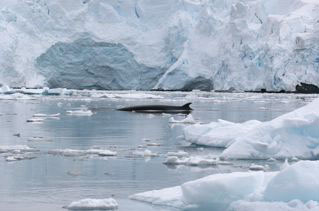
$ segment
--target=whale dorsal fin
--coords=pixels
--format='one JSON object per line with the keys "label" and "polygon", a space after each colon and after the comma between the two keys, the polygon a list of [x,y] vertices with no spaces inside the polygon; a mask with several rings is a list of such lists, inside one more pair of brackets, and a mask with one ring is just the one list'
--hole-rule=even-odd
{"label": "whale dorsal fin", "polygon": [[190,105],[193,103],[187,103],[182,106],[183,108],[188,110],[192,110],[192,108],[190,108]]}

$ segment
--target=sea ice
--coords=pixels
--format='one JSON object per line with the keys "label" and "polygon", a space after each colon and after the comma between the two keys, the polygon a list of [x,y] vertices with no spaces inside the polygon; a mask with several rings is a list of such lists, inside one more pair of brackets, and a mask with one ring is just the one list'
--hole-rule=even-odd
{"label": "sea ice", "polygon": [[51,114],[37,113],[38,114],[33,114],[33,117],[43,117],[47,118],[54,117],[59,117],[60,115],[60,113]]}
{"label": "sea ice", "polygon": [[54,155],[60,155],[68,157],[81,156],[91,155],[106,156],[116,156],[117,154],[117,152],[105,149],[90,149],[86,150],[68,149],[57,149],[53,150],[49,150],[48,153]]}
{"label": "sea ice", "polygon": [[136,194],[129,197],[132,199],[159,205],[171,206],[180,208],[187,207],[196,207],[200,210],[247,210],[255,210],[254,206],[260,210],[267,210],[268,207],[280,211],[291,206],[291,210],[299,210],[296,208],[306,208],[316,210],[318,209],[319,191],[319,161],[300,161],[278,172],[268,172],[260,171],[256,172],[252,171],[248,172],[236,172],[220,174],[216,174],[182,184],[181,186],[178,186]]}
{"label": "sea ice", "polygon": [[289,113],[285,114],[267,122],[260,122],[256,120],[252,120],[241,123],[234,123],[222,120],[202,125],[197,124],[184,127],[184,135],[186,140],[192,143],[216,147],[223,147],[227,148],[222,153],[220,157],[224,159],[268,159],[272,158],[279,159],[291,158],[306,159],[319,159],[319,112],[317,108],[319,107],[319,99],[315,99],[314,101],[303,107]]}
{"label": "sea ice", "polygon": [[86,198],[88,199],[84,199],[77,201],[75,201],[71,203],[67,206],[64,208],[71,210],[114,210],[118,208],[118,204],[116,200],[112,198],[100,199],[94,199]]}
{"label": "sea ice", "polygon": [[77,110],[70,110],[66,111],[68,115],[81,116],[92,116],[93,114],[94,113],[90,110],[86,109],[81,109]]}
{"label": "sea ice", "polygon": [[174,123],[187,124],[195,124],[196,122],[191,114],[188,114],[187,117],[181,120],[177,120],[173,117],[172,116],[169,120],[170,123]]}

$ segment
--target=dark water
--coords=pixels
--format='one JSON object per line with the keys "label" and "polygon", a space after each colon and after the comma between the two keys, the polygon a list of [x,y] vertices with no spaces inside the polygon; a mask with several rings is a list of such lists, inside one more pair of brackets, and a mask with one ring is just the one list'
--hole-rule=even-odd
{"label": "dark water", "polygon": [[[62,207],[75,200],[86,198],[107,198],[113,196],[119,203],[119,210],[148,210],[170,210],[169,208],[157,207],[129,200],[128,196],[134,193],[178,185],[184,182],[215,173],[238,171],[247,171],[249,163],[241,161],[229,166],[218,166],[206,168],[179,166],[175,168],[164,166],[163,162],[168,151],[184,150],[192,154],[219,154],[222,149],[206,148],[190,146],[183,140],[181,126],[172,127],[168,122],[170,116],[159,114],[154,115],[116,111],[115,108],[126,105],[165,103],[180,105],[186,102],[192,102],[194,110],[192,114],[196,120],[204,123],[220,119],[238,122],[254,119],[266,121],[302,106],[313,99],[314,95],[300,95],[222,94],[195,92],[195,93],[165,93],[155,93],[162,99],[93,98],[84,96],[68,97],[37,97],[33,100],[0,100],[0,145],[27,145],[40,150],[36,155],[36,159],[11,162],[5,161],[4,155],[0,153],[0,210],[22,210],[26,211],[37,210],[64,210]],[[117,157],[99,158],[54,156],[47,153],[51,149],[88,149],[94,146],[107,148],[118,152]],[[160,157],[148,158],[132,156],[132,152],[140,145],[145,145],[145,138],[162,145],[146,148],[152,151],[158,153]],[[61,113],[60,119],[46,119],[43,124],[34,124],[25,122],[36,113]],[[66,110],[83,106],[96,110],[93,116],[68,116]],[[27,141],[33,136],[40,136],[52,141]],[[279,164],[273,164],[270,170],[277,169]],[[21,137],[13,136],[19,132]]]}

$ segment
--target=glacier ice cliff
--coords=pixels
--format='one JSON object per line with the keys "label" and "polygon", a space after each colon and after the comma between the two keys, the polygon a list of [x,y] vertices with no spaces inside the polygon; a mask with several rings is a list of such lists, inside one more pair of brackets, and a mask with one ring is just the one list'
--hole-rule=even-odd
{"label": "glacier ice cliff", "polygon": [[194,89],[209,90],[243,90],[294,91],[297,84],[304,83],[319,86],[319,2],[315,0],[233,0],[133,0],[129,1],[117,0],[3,0],[0,12],[0,83],[12,86],[48,86],[53,87],[109,89],[137,89],[190,90]]}

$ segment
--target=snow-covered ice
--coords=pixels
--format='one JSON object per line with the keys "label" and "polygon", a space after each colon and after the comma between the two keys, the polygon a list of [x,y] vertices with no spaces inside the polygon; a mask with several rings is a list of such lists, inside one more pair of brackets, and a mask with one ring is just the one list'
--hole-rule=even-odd
{"label": "snow-covered ice", "polygon": [[133,154],[134,155],[136,156],[147,157],[145,158],[150,157],[155,157],[160,156],[156,153],[155,153],[148,149],[143,150],[145,151],[138,150],[134,151]]}
{"label": "snow-covered ice", "polygon": [[176,152],[169,152],[165,155],[168,157],[173,156],[179,157],[178,158],[190,156],[188,155],[190,154],[184,151],[180,150]]}
{"label": "snow-covered ice", "polygon": [[219,147],[226,147],[220,157],[223,159],[267,159],[271,158],[280,159],[290,158],[299,159],[319,159],[319,112],[317,108],[319,107],[319,99],[315,99],[314,101],[303,107],[289,113],[285,114],[267,122],[261,122],[256,120],[252,120],[241,123],[234,123],[222,120],[202,125],[197,124],[185,127],[184,130],[185,139],[190,142],[195,144]]}
{"label": "snow-covered ice", "polygon": [[75,201],[71,203],[67,206],[64,208],[71,210],[115,210],[118,208],[118,204],[116,200],[112,198],[100,199],[96,199],[86,198],[88,199],[84,199],[77,201]]}
{"label": "snow-covered ice", "polygon": [[0,153],[6,153],[8,152],[13,153],[11,152],[16,153],[34,152],[37,152],[38,150],[34,148],[32,148],[26,145],[0,145]]}
{"label": "snow-covered ice", "polygon": [[168,156],[164,162],[164,164],[169,165],[179,165],[198,166],[214,166],[219,164],[219,160],[215,158],[205,157],[200,156],[196,156],[184,157],[180,158],[176,156]]}
{"label": "snow-covered ice", "polygon": [[171,206],[180,208],[187,207],[195,207],[207,210],[225,210],[229,208],[231,210],[246,210],[242,207],[246,207],[252,210],[256,204],[256,208],[260,207],[264,210],[272,207],[276,210],[284,210],[285,207],[306,207],[313,209],[318,208],[319,194],[319,180],[318,176],[319,166],[319,161],[302,161],[293,164],[278,172],[266,172],[262,171],[254,172],[237,172],[220,174],[216,174],[182,184],[181,186],[178,186],[136,194],[129,197],[132,199],[159,205]]}
{"label": "snow-covered ice", "polygon": [[70,110],[66,111],[68,115],[79,116],[92,116],[93,114],[93,112],[91,110],[87,109],[81,109],[77,110]]}
{"label": "snow-covered ice", "polygon": [[37,113],[32,115],[34,116],[32,117],[42,117],[46,118],[55,117],[59,117],[60,115],[60,113],[51,114]]}
{"label": "snow-covered ice", "polygon": [[254,129],[258,125],[262,123],[256,120],[249,121],[242,123],[235,123],[223,120],[219,120],[216,122],[212,122],[208,124],[197,124],[189,126],[184,128],[184,134],[186,141],[196,144],[200,145],[216,147],[227,147],[234,142],[236,138],[246,135],[250,131]]}
{"label": "snow-covered ice", "polygon": [[173,117],[172,116],[169,120],[170,123],[174,123],[187,124],[195,124],[196,122],[192,115],[190,114],[188,114],[186,118],[185,116],[185,118],[181,120],[177,120]]}
{"label": "snow-covered ice", "polygon": [[69,157],[80,156],[92,155],[105,156],[116,156],[117,154],[117,152],[105,149],[97,149],[93,148],[95,149],[82,150],[74,149],[61,149],[49,150],[48,153],[54,155],[60,155]]}

